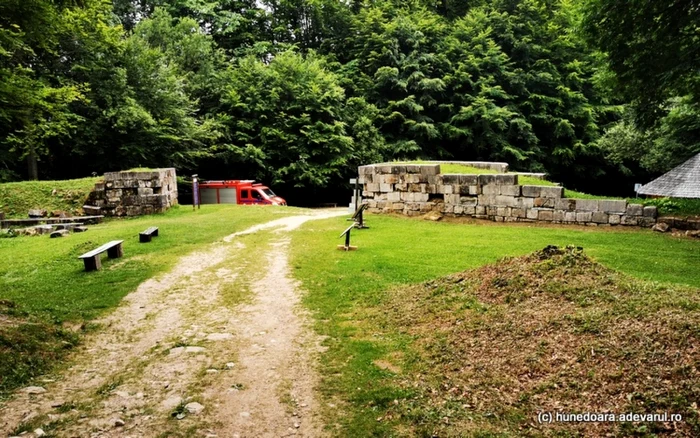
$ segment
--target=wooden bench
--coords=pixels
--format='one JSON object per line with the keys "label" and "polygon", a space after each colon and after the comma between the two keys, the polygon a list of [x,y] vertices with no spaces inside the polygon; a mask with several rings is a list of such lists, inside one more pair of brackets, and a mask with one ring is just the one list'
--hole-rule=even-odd
{"label": "wooden bench", "polygon": [[100,255],[106,251],[109,258],[117,258],[122,257],[123,253],[122,244],[124,240],[118,240],[114,241],[111,241],[89,252],[78,257],[84,260],[85,271],[90,272],[88,271],[99,270],[101,267]]}
{"label": "wooden bench", "polygon": [[140,233],[139,234],[140,243],[152,242],[151,241],[153,236],[154,237],[158,237],[158,227],[151,227]]}

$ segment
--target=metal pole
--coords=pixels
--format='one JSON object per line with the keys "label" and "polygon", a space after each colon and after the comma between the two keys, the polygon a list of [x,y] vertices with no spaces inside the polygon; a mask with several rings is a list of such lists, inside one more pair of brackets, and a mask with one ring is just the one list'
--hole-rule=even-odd
{"label": "metal pole", "polygon": [[358,180],[359,182],[359,175],[358,178],[355,179],[355,189],[354,187],[355,193],[355,211],[357,211],[359,199],[359,185]]}
{"label": "metal pole", "polygon": [[193,205],[193,209],[194,211],[197,206],[199,206],[199,193],[198,174],[194,174],[193,176],[192,174],[192,187]]}

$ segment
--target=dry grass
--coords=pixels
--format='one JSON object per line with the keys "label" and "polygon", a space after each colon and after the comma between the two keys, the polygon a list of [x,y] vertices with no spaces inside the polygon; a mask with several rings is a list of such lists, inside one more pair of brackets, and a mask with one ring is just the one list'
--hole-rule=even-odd
{"label": "dry grass", "polygon": [[[523,257],[506,259],[498,263],[396,291],[385,314],[375,316],[387,330],[397,330],[414,339],[417,356],[411,359],[402,384],[417,395],[394,405],[385,416],[413,429],[411,434],[447,436],[607,436],[700,436],[697,401],[700,397],[700,297],[695,289],[666,286],[635,280],[602,266],[575,248],[564,250],[551,248]],[[574,413],[592,412],[681,413],[685,421],[674,423],[637,423],[537,424],[538,411]]]}

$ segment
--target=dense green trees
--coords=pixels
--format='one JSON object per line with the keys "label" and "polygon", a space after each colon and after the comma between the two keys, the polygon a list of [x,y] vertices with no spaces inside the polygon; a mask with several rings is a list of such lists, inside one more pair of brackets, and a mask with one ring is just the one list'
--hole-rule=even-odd
{"label": "dense green trees", "polygon": [[630,1],[626,9],[609,0],[589,0],[581,6],[569,0],[424,1],[248,0],[115,0],[111,5],[100,1],[0,0],[0,180],[41,176],[58,178],[127,167],[176,165],[182,172],[198,171],[208,177],[254,177],[289,187],[330,187],[347,178],[357,164],[385,159],[434,158],[504,160],[517,169],[548,172],[555,178],[581,188],[643,170],[662,171],[699,150],[698,93],[698,35],[692,2]]}
{"label": "dense green trees", "polygon": [[610,158],[626,170],[629,163],[654,171],[666,171],[700,152],[700,49],[699,3],[691,0],[627,0],[623,2],[610,0],[589,0],[586,5],[584,25],[590,41],[607,53],[608,64],[615,75],[612,81],[620,99],[630,103],[625,119],[608,130],[600,143]]}

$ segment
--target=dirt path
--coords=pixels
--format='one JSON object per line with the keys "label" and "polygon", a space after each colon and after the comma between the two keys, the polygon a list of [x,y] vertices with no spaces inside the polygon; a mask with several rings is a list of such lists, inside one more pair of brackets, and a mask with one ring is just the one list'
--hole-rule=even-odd
{"label": "dirt path", "polygon": [[104,328],[89,337],[70,363],[74,364],[53,381],[46,379],[40,389],[19,390],[15,398],[0,406],[0,437],[27,430],[32,437],[36,428],[56,437],[145,437],[170,436],[239,437],[322,436],[321,422],[315,417],[315,355],[320,349],[318,340],[308,328],[306,316],[299,307],[300,293],[289,272],[288,257],[290,238],[285,234],[307,221],[341,215],[346,212],[325,210],[306,215],[283,218],[228,236],[208,250],[184,256],[170,273],[143,283],[111,314],[99,322]]}

